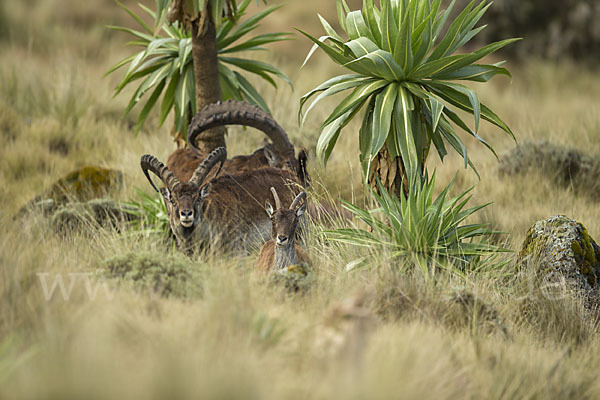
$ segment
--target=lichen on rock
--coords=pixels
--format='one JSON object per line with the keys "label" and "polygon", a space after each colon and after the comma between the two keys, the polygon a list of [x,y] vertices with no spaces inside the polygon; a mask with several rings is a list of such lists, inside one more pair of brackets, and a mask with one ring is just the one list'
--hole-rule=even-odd
{"label": "lichen on rock", "polygon": [[122,183],[122,174],[120,171],[93,166],[85,166],[68,174],[54,183],[44,197],[54,199],[57,201],[75,199],[80,201],[84,201],[102,197],[106,195]]}
{"label": "lichen on rock", "polygon": [[46,216],[52,216],[63,206],[73,203],[92,201],[95,199],[102,199],[121,187],[123,180],[123,174],[117,170],[93,166],[85,166],[70,173],[56,181],[46,190],[29,202],[19,210],[15,216],[17,218],[21,217],[31,212],[40,212]]}
{"label": "lichen on rock", "polygon": [[591,237],[583,225],[574,220],[562,215],[557,215],[545,220],[538,221],[530,228],[517,259],[517,265],[520,269],[525,264],[534,265],[538,272],[545,274],[560,273],[564,278],[568,288],[586,294],[598,291],[600,274],[600,248]]}

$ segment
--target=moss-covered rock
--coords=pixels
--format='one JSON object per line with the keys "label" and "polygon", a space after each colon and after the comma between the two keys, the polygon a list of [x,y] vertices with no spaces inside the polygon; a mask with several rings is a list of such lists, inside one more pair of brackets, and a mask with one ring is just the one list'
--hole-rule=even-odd
{"label": "moss-covered rock", "polygon": [[74,231],[78,231],[86,227],[117,227],[124,222],[131,221],[138,218],[134,210],[130,207],[119,203],[111,199],[94,199],[87,202],[74,202],[62,205],[54,209],[54,201],[48,201],[40,202],[40,207],[46,215],[50,217],[52,225],[57,232],[64,233],[70,233]]}
{"label": "moss-covered rock", "polygon": [[509,152],[501,156],[498,171],[501,176],[523,175],[535,171],[553,180],[559,185],[566,187],[572,187],[579,192],[597,197],[600,193],[600,157],[591,156],[575,149],[555,145],[545,141],[529,142],[525,141]]}
{"label": "moss-covered rock", "polygon": [[560,273],[564,278],[568,289],[577,291],[586,294],[597,292],[600,282],[600,248],[590,236],[583,225],[563,215],[558,215],[545,220],[538,221],[530,228],[517,259],[517,267],[520,268],[527,264],[532,265],[542,274],[551,274]]}
{"label": "moss-covered rock", "polygon": [[100,273],[105,277],[122,281],[130,282],[138,292],[152,296],[157,294],[163,297],[170,297],[187,299],[201,296],[201,281],[199,271],[195,270],[189,260],[181,255],[169,255],[146,252],[132,252],[106,259],[102,262]]}
{"label": "moss-covered rock", "polygon": [[68,174],[54,183],[44,196],[44,198],[51,198],[59,202],[73,199],[83,201],[99,198],[105,196],[113,190],[119,187],[122,183],[123,176],[120,171],[93,166],[85,166]]}
{"label": "moss-covered rock", "polygon": [[[102,199],[121,187],[123,180],[123,175],[120,171],[93,166],[86,166],[72,172],[61,178],[19,210],[15,217],[21,217],[31,211],[36,212],[41,212],[47,216],[51,216],[62,207],[70,203],[77,204],[75,203],[86,202],[96,199]],[[69,208],[74,209],[78,207],[74,205]],[[100,200],[101,203],[106,202],[106,200]]]}

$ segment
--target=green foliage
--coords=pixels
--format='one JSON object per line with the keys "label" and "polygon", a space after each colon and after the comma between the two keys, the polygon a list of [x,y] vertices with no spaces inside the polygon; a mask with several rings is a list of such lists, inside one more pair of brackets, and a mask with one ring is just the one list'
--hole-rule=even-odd
{"label": "green foliage", "polygon": [[[142,47],[141,51],[122,60],[110,69],[107,75],[129,64],[126,75],[114,91],[116,96],[126,87],[136,81],[141,80],[126,109],[125,114],[129,113],[142,97],[151,91],[140,113],[136,127],[138,132],[161,96],[159,123],[162,126],[170,111],[174,110],[175,120],[175,129],[185,135],[190,118],[197,113],[195,79],[193,70],[192,41],[190,36],[177,21],[171,25],[161,15],[140,4],[141,8],[156,21],[158,28],[154,31],[138,16],[122,4],[121,6],[141,25],[142,31],[116,26],[109,28],[126,32],[132,35],[136,38],[127,44]],[[251,0],[245,0],[236,7],[233,18],[223,18],[217,29],[217,41],[220,81],[224,99],[246,100],[268,111],[268,107],[264,99],[246,78],[232,67],[258,76],[277,88],[274,77],[278,77],[289,83],[287,76],[272,65],[263,62],[231,56],[238,52],[264,50],[263,45],[289,39],[289,34],[280,32],[257,35],[241,40],[248,34],[257,28],[260,21],[280,7],[276,6],[269,7],[242,21]]]}
{"label": "green foliage", "polygon": [[[501,64],[475,64],[478,60],[519,39],[509,39],[490,44],[470,53],[455,54],[485,27],[474,27],[490,5],[484,0],[478,4],[473,0],[445,30],[445,25],[452,7],[440,11],[441,0],[381,0],[381,9],[376,7],[373,0],[363,0],[363,11],[350,11],[344,0],[337,0],[339,23],[348,38],[344,40],[326,20],[319,17],[327,35],[316,38],[302,31],[315,44],[307,57],[307,61],[316,49],[321,48],[334,62],[353,72],[328,80],[303,96],[300,102],[300,118],[307,100],[319,93],[302,118],[322,99],[337,93],[350,90],[321,126],[322,132],[317,145],[317,154],[326,163],[342,130],[361,109],[365,110],[360,136],[360,149],[364,172],[367,177],[373,159],[385,144],[393,157],[401,156],[409,176],[421,176],[423,166],[432,142],[442,160],[447,153],[447,143],[464,158],[465,168],[469,165],[475,170],[467,155],[465,146],[455,130],[454,124],[481,142],[493,152],[491,146],[477,134],[480,120],[484,119],[499,127],[512,136],[510,128],[491,110],[479,101],[477,94],[466,85],[450,82],[456,80],[486,82],[497,74],[511,75]],[[457,108],[474,116],[474,129],[468,126],[455,111]]]}
{"label": "green foliage", "polygon": [[169,234],[170,228],[168,214],[161,195],[157,193],[153,196],[147,194],[139,188],[135,188],[140,201],[131,201],[124,203],[128,212],[138,217],[131,221],[133,228],[141,232],[146,236],[155,235],[165,236]]}
{"label": "green foliage", "polygon": [[345,201],[342,205],[368,226],[369,230],[358,228],[345,228],[324,231],[325,237],[330,240],[357,245],[390,250],[393,258],[413,257],[428,262],[421,268],[427,268],[426,264],[434,260],[444,260],[460,264],[465,261],[472,261],[476,257],[488,255],[505,250],[484,241],[474,241],[474,239],[489,236],[498,232],[486,228],[485,224],[462,224],[466,219],[489,204],[465,208],[471,197],[470,193],[472,188],[453,198],[449,198],[449,192],[453,185],[453,180],[434,200],[435,173],[430,180],[426,178],[422,184],[414,184],[408,194],[408,199],[403,196],[398,198],[389,194],[379,181],[378,185],[381,196],[374,190],[373,195],[379,207],[371,210],[362,209]]}

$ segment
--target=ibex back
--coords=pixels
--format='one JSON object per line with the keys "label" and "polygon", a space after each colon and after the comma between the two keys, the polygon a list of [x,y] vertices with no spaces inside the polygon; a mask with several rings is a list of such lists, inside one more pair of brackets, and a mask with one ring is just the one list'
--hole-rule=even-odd
{"label": "ibex back", "polygon": [[[241,155],[223,161],[223,172],[236,174],[265,167],[285,169],[293,172],[303,186],[308,186],[310,179],[306,171],[307,154],[304,150],[300,150],[296,159],[294,152],[294,148],[285,132],[270,115],[258,107],[250,104],[230,100],[225,102],[218,102],[207,106],[194,117],[188,131],[188,141],[191,148],[180,149],[171,154],[167,162],[168,167],[180,181],[188,181],[195,170],[207,155],[201,153],[196,144],[197,139],[206,131],[217,126],[232,125],[242,125],[256,128],[263,132],[271,141],[249,155]],[[209,180],[214,176],[214,172],[207,177]]]}

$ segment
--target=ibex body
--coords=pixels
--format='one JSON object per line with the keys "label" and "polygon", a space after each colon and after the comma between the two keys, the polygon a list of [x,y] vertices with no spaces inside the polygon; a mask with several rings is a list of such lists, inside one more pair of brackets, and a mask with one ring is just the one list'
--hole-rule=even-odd
{"label": "ibex body", "polygon": [[269,218],[265,215],[262,206],[270,196],[269,189],[272,185],[282,192],[282,196],[291,201],[299,191],[296,176],[290,172],[274,168],[264,168],[239,174],[225,174],[210,181],[206,179],[213,168],[227,158],[225,148],[218,148],[211,153],[198,167],[187,182],[180,181],[168,168],[152,155],[144,155],[141,160],[142,169],[152,185],[156,189],[149,176],[148,171],[155,173],[166,186],[160,190],[163,196],[169,216],[170,227],[177,240],[178,247],[188,254],[209,244],[218,243],[227,249],[234,251],[243,251],[262,242],[268,238],[271,226]]}
{"label": "ibex body", "polygon": [[[285,132],[270,115],[258,107],[243,102],[227,101],[208,105],[194,117],[188,131],[188,141],[191,148],[177,150],[168,158],[167,165],[180,181],[188,181],[195,170],[207,155],[201,153],[196,144],[198,137],[204,132],[217,126],[232,125],[241,125],[253,127],[263,132],[272,141],[251,154],[238,156],[224,160],[222,168],[224,173],[236,174],[265,167],[286,169],[294,173],[302,185],[307,186],[310,179],[306,171],[307,156],[305,151],[301,150],[296,158],[294,152],[294,148]],[[215,173],[206,177],[210,180]]]}
{"label": "ibex body", "polygon": [[[233,174],[241,173],[267,167],[287,169],[285,165],[281,163],[279,158],[275,152],[274,147],[271,143],[266,143],[264,147],[258,149],[249,155],[239,155],[224,161],[223,165],[222,172]],[[203,157],[193,150],[189,148],[175,150],[169,157],[166,164],[179,180],[184,181],[189,181],[193,173],[203,160]],[[306,154],[302,149],[299,154],[299,156],[305,166],[306,160]],[[211,179],[215,176],[213,171],[206,179]]]}
{"label": "ibex body", "polygon": [[291,203],[290,208],[281,208],[281,200],[275,187],[271,187],[276,206],[275,210],[267,200],[266,205],[266,211],[270,218],[272,226],[272,239],[266,242],[261,249],[254,268],[265,272],[286,270],[289,266],[303,264],[312,265],[311,260],[301,247],[296,242],[296,230],[305,209],[306,204],[300,204],[306,199],[306,193],[302,192],[297,195]]}

